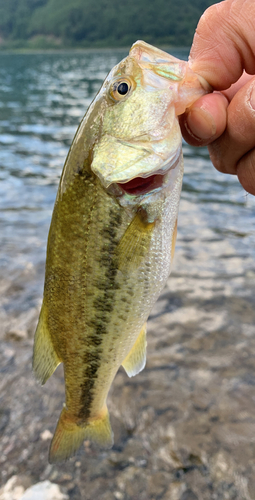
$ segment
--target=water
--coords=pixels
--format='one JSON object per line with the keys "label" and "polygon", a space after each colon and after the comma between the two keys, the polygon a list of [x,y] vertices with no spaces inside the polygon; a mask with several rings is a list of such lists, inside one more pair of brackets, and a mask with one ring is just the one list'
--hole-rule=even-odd
{"label": "water", "polygon": [[[255,198],[245,193],[234,176],[221,175],[212,167],[206,148],[196,149],[184,144],[185,173],[180,211],[175,262],[171,278],[152,314],[149,329],[148,364],[143,374],[130,382],[121,371],[117,376],[110,403],[117,444],[110,457],[103,454],[97,459],[93,449],[79,459],[88,473],[86,480],[93,493],[85,498],[149,499],[210,498],[253,499],[255,407],[254,377],[255,263]],[[65,485],[60,469],[47,469],[47,443],[38,436],[46,428],[53,430],[63,398],[61,373],[53,379],[52,386],[39,390],[30,376],[32,334],[36,323],[42,296],[47,235],[61,170],[77,126],[107,73],[127,52],[110,50],[72,53],[0,54],[0,336],[3,346],[1,360],[4,376],[0,382],[1,397],[0,402],[0,433],[2,415],[10,415],[3,427],[2,482],[13,474],[22,473],[33,476],[33,481],[48,478]],[[81,466],[74,461],[63,470],[71,472],[67,489],[71,499],[82,498],[85,478],[76,474]],[[103,483],[93,477],[91,466],[101,467]],[[23,398],[28,403],[30,418],[24,435],[24,422],[27,417]],[[133,479],[138,469],[142,475],[146,489]],[[8,396],[10,380],[15,382],[12,397]],[[39,405],[38,397],[48,398],[42,409]],[[158,474],[155,487],[149,482],[153,474]],[[112,483],[111,470],[116,470],[117,483]],[[19,446],[28,447],[20,459]],[[137,399],[136,407],[132,402],[134,389]],[[183,57],[188,54],[179,52],[173,55]],[[55,405],[49,397],[56,398],[60,399]],[[165,397],[174,402],[165,404]],[[190,491],[194,496],[183,496]]]}
{"label": "water", "polygon": [[[46,234],[48,230],[58,182],[65,158],[78,124],[108,71],[125,54],[97,53],[88,54],[68,54],[0,55],[0,61],[0,187],[0,231],[2,276],[11,276],[15,279],[19,272],[29,266],[36,266],[45,259]],[[39,291],[26,289],[25,293],[32,295],[30,302],[34,304],[43,290],[41,280],[39,284],[34,282]],[[5,309],[15,308],[15,301],[12,296],[11,303],[4,298]],[[25,299],[24,308],[29,304]]]}

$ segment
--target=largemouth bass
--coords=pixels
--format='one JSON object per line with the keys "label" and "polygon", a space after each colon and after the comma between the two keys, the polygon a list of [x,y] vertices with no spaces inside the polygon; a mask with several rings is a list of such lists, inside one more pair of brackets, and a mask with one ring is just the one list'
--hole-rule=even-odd
{"label": "largemouth bass", "polygon": [[56,199],[48,240],[44,297],[35,337],[33,367],[37,379],[44,384],[60,363],[64,364],[66,399],[51,445],[49,459],[51,463],[64,460],[73,455],[86,438],[106,447],[112,446],[113,438],[106,402],[108,391],[121,364],[129,376],[134,376],[144,368],[146,357],[146,320],[169,275],[175,246],[178,210],[183,174],[181,135],[177,116],[207,90],[197,75],[192,72],[187,64],[139,40],[133,45],[128,56],[112,69],[81,123],[76,134],[65,163]]}

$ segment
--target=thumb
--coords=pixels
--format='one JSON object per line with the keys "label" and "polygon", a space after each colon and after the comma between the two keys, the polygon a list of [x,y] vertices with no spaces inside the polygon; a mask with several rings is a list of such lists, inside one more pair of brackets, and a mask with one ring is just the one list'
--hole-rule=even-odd
{"label": "thumb", "polygon": [[193,42],[190,54],[190,65],[193,71],[203,76],[212,87],[217,90],[224,90],[239,79],[245,69],[247,73],[255,74],[255,32],[254,28],[255,16],[255,0],[225,0],[217,4],[213,5],[207,9],[199,21]]}

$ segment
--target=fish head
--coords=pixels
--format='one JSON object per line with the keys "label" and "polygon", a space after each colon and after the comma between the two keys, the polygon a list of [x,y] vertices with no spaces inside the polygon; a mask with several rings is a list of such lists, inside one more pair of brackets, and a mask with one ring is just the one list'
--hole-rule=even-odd
{"label": "fish head", "polygon": [[187,62],[179,60],[165,52],[139,40],[131,48],[129,55],[113,68],[106,79],[99,94],[104,101],[104,110],[98,137],[93,149],[92,171],[99,177],[104,187],[109,191],[119,197],[128,197],[129,203],[140,203],[142,198],[150,193],[155,193],[169,184],[169,180],[173,177],[172,172],[180,165],[182,139],[178,120],[178,116],[200,96],[207,92],[206,84],[199,79],[189,67]]}

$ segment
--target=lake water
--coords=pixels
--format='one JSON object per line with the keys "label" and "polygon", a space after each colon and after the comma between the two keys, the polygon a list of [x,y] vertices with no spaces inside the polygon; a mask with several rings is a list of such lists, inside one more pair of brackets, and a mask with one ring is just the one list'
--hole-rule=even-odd
{"label": "lake water", "polygon": [[[85,52],[22,54],[0,54],[0,336],[3,348],[0,357],[2,372],[0,383],[0,431],[3,435],[0,464],[3,484],[13,474],[25,474],[32,482],[49,479],[64,486],[70,498],[136,500],[163,499],[168,500],[255,499],[255,368],[254,364],[255,306],[255,198],[245,193],[234,176],[221,175],[212,167],[206,148],[196,149],[184,144],[185,172],[180,210],[175,261],[171,277],[151,316],[148,338],[148,364],[143,373],[130,381],[120,370],[110,396],[110,406],[115,434],[115,447],[112,452],[99,454],[87,445],[86,453],[61,468],[47,466],[48,440],[40,437],[45,428],[53,431],[63,399],[63,382],[61,372],[57,372],[51,386],[40,388],[34,383],[30,371],[32,337],[42,297],[47,234],[59,179],[65,158],[78,124],[109,70],[126,55],[125,51],[106,50]],[[186,51],[177,51],[174,56],[186,58]]]}

